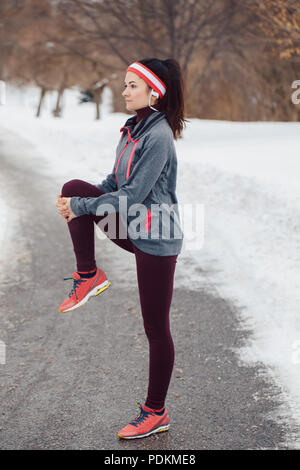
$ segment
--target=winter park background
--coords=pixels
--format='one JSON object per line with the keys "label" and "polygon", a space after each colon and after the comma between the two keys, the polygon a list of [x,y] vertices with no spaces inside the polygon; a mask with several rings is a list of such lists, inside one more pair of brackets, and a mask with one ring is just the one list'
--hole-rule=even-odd
{"label": "winter park background", "polygon": [[[103,10],[102,1],[64,0],[60,2],[47,0],[21,2],[9,0],[0,4],[0,79],[6,81],[6,102],[0,106],[0,178],[2,169],[1,152],[5,154],[13,138],[28,142],[36,152],[32,155],[25,153],[27,165],[43,162],[38,170],[57,185],[58,191],[67,180],[80,179],[96,184],[101,182],[112,169],[121,128],[129,117],[121,96],[125,66],[142,57],[176,57],[182,65],[187,78],[187,125],[180,140],[175,141],[178,160],[177,193],[179,204],[185,211],[185,204],[201,207],[194,218],[187,208],[183,215],[184,245],[176,268],[174,289],[196,293],[203,289],[234,305],[238,329],[249,332],[244,346],[232,348],[241,365],[262,365],[265,380],[277,388],[280,405],[270,416],[270,420],[287,421],[293,430],[281,444],[286,448],[300,448],[300,188],[299,179],[300,161],[300,103],[292,103],[293,83],[300,79],[300,7],[291,0],[202,1],[196,0],[169,2],[162,0],[138,2],[134,0],[110,1],[111,9]],[[0,293],[5,296],[7,269],[17,269],[22,250],[15,246],[15,235],[20,229],[20,211],[11,206],[6,184],[0,186]],[[93,89],[98,107],[98,120],[94,102],[79,103],[81,90]],[[136,274],[131,265],[123,267],[123,288]],[[109,241],[96,229],[96,245],[109,250]],[[201,330],[202,319],[200,297],[194,320]],[[132,31],[130,11],[140,12]],[[54,205],[46,210],[56,212],[56,194],[48,194]],[[0,373],[5,366],[3,349],[0,353]],[[232,441],[231,448],[240,448],[243,443]],[[204,360],[212,358],[201,357],[197,366],[200,371]],[[202,331],[214,335],[207,323]],[[18,155],[22,155],[22,146],[16,143]],[[259,394],[253,393],[252,401],[260,400]],[[6,353],[8,358],[11,344],[6,344]],[[50,444],[47,435],[41,445]],[[60,273],[63,267],[58,265],[55,269]],[[120,3],[125,5],[119,16]],[[91,10],[97,21],[91,21]],[[111,259],[116,267],[120,261]],[[161,17],[169,20],[160,24]],[[37,118],[38,104],[42,107]]]}

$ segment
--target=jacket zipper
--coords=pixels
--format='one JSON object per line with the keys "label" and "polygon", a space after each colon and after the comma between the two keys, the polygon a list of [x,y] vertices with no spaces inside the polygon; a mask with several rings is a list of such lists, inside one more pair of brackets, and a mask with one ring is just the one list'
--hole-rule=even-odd
{"label": "jacket zipper", "polygon": [[130,141],[134,142],[133,150],[132,150],[127,167],[126,177],[126,181],[129,177],[131,164],[134,154],[134,152],[138,142],[139,142],[139,139],[135,141],[132,138],[129,129],[126,127],[122,127],[120,130],[121,133],[124,130],[122,129],[127,129],[127,133],[129,134],[128,140],[124,147],[122,152],[119,157],[116,168],[115,175],[115,181],[117,184],[117,173],[120,160],[126,148]]}
{"label": "jacket zipper", "polygon": [[138,140],[137,140],[134,145],[130,156],[127,168],[126,179],[126,181],[129,177],[131,164],[134,154],[136,146],[137,146]]}
{"label": "jacket zipper", "polygon": [[117,173],[119,164],[121,157],[123,154],[128,144],[128,141],[125,145],[123,150],[119,157],[116,168],[115,175],[115,181],[117,184]]}

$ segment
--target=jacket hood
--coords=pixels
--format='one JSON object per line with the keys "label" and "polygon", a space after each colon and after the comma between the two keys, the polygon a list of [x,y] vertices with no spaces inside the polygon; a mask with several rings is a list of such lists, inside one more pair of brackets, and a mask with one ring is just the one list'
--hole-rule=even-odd
{"label": "jacket hood", "polygon": [[130,139],[134,142],[141,137],[155,125],[162,120],[166,118],[165,113],[158,111],[143,118],[137,125],[136,123],[136,115],[131,117],[127,120],[125,124],[120,130],[120,132],[127,133]]}

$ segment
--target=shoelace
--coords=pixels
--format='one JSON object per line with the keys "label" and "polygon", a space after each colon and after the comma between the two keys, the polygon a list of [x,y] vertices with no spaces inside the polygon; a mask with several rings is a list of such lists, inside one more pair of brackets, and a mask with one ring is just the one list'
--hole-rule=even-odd
{"label": "shoelace", "polygon": [[153,415],[154,413],[149,411],[148,413],[147,411],[142,409],[142,404],[140,403],[136,403],[136,405],[138,405],[140,409],[139,411],[140,411],[139,415],[132,421],[128,424],[134,425],[132,426],[137,426],[143,422],[149,415]]}
{"label": "shoelace", "polygon": [[74,292],[77,299],[78,301],[78,299],[77,295],[76,290],[80,283],[84,282],[86,280],[84,279],[79,279],[77,280],[72,277],[68,277],[70,278],[64,278],[64,280],[68,280],[70,279],[74,281],[73,284],[73,286],[71,292],[69,293],[69,297],[71,297],[73,293]]}

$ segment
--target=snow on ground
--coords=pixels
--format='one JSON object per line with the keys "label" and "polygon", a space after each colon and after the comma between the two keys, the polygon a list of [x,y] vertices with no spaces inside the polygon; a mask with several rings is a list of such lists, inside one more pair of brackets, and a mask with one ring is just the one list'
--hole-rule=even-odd
{"label": "snow on ground", "polygon": [[[300,295],[300,230],[299,203],[300,189],[299,180],[300,124],[267,122],[243,123],[191,119],[180,141],[175,142],[178,158],[178,179],[177,192],[179,204],[202,204],[204,208],[204,244],[189,244],[190,217],[183,217],[185,242],[176,273],[176,287],[184,286],[191,289],[207,288],[230,300],[237,306],[243,324],[254,332],[252,338],[242,350],[237,351],[242,361],[249,363],[262,362],[269,368],[270,375],[281,388],[284,401],[282,412],[300,424],[300,319],[299,315]],[[97,184],[112,170],[121,127],[129,116],[124,113],[111,113],[111,94],[107,88],[103,98],[101,120],[96,122],[94,105],[90,103],[78,105],[78,90],[70,90],[65,94],[63,118],[54,118],[51,114],[56,99],[53,93],[48,96],[40,119],[33,116],[39,99],[36,88],[17,89],[8,85],[6,106],[0,107],[0,124],[34,143],[47,164],[46,171],[61,184],[75,177]],[[300,433],[294,443],[300,446]],[[0,215],[2,220],[3,208],[0,203]]]}
{"label": "snow on ground", "polygon": [[[1,247],[4,240],[6,235],[7,217],[7,207],[5,203],[1,198],[0,201],[0,222],[1,220],[0,227],[0,245]],[[0,260],[1,262],[1,257],[2,251],[0,251]]]}

